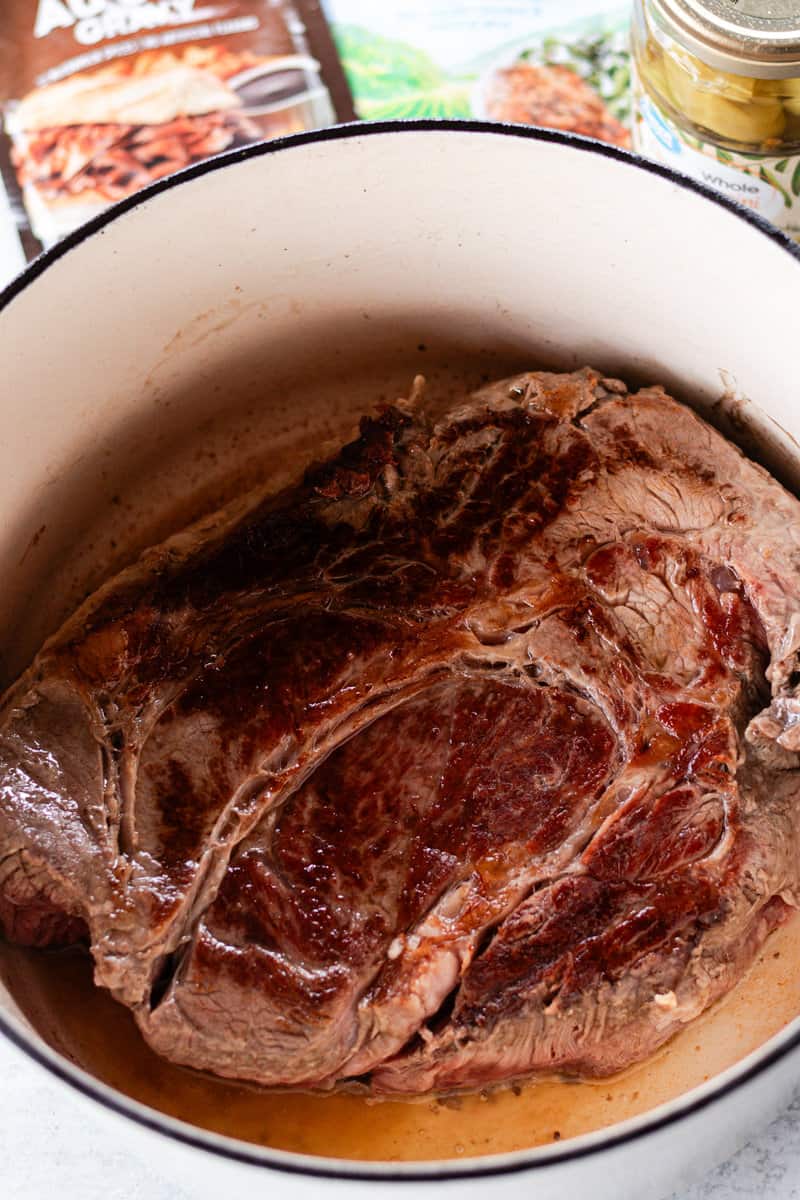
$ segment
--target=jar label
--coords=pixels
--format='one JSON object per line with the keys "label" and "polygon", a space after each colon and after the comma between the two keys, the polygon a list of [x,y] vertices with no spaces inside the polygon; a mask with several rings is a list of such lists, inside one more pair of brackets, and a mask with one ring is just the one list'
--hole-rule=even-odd
{"label": "jar label", "polygon": [[758,213],[794,237],[800,239],[800,155],[782,157],[737,153],[697,139],[680,128],[648,95],[638,79],[634,76],[634,113],[633,144],[636,151],[645,157],[674,168]]}

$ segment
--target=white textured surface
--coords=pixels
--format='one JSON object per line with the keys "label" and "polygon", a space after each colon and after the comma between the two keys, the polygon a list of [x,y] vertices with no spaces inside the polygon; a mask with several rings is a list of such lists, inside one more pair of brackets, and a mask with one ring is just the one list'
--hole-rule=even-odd
{"label": "white textured surface", "polygon": [[[62,1200],[193,1200],[178,1179],[106,1141],[93,1136],[83,1106],[74,1106],[70,1092],[0,1037],[0,1197],[4,1200],[39,1200],[55,1194]],[[732,1159],[675,1200],[800,1200],[800,1099],[753,1142],[747,1145]]]}

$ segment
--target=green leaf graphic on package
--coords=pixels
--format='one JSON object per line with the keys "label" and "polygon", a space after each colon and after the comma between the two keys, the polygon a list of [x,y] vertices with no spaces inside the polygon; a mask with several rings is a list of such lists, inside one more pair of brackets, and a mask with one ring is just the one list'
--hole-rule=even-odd
{"label": "green leaf graphic on package", "polygon": [[469,100],[469,81],[449,79],[428,54],[406,43],[389,39],[357,26],[348,25],[334,27],[335,38],[361,117],[372,120],[394,118],[463,118],[472,115]]}

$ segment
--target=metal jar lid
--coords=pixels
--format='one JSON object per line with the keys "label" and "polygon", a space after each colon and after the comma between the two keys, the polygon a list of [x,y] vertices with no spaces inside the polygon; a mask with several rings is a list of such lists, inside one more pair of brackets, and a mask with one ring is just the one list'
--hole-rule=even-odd
{"label": "metal jar lid", "polygon": [[712,68],[754,78],[783,78],[800,76],[800,0],[650,0],[651,10],[663,30]]}

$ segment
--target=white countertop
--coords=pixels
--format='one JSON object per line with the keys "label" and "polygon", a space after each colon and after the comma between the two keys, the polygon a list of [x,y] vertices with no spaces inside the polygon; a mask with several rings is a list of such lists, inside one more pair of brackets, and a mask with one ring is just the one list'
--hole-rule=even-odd
{"label": "white countertop", "polygon": [[[121,1149],[106,1139],[93,1136],[83,1105],[73,1105],[70,1091],[0,1037],[0,1197],[4,1200],[42,1200],[55,1194],[59,1200],[193,1200],[176,1178]],[[800,1098],[765,1132],[677,1200],[800,1200]]]}

